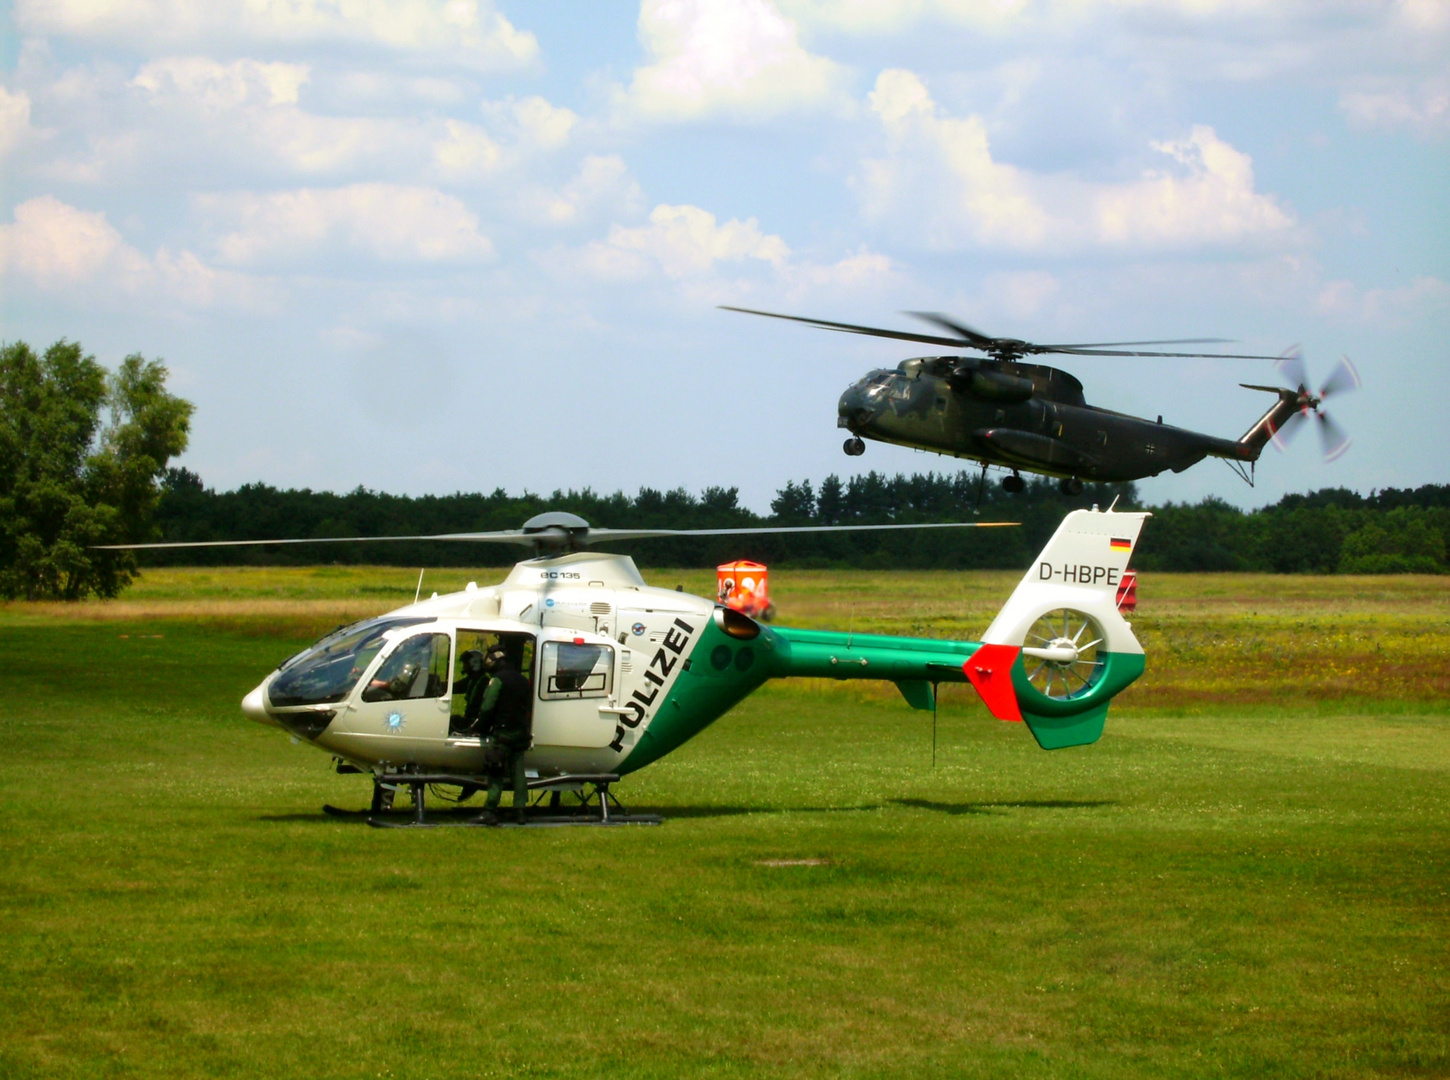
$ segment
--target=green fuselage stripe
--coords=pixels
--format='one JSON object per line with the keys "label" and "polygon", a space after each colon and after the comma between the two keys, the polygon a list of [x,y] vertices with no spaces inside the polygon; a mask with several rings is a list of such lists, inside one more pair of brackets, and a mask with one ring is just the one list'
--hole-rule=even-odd
{"label": "green fuselage stripe", "polygon": [[[701,634],[685,667],[629,754],[618,767],[620,773],[633,772],[668,753],[698,733],[771,678],[807,677],[938,683],[967,681],[963,665],[980,647],[980,643],[795,629],[762,627],[759,637],[749,640],[732,639],[711,620]],[[1086,693],[1064,700],[1047,699],[1027,680],[1020,656],[1013,667],[1013,682],[1023,714],[1039,743],[1048,749],[1091,741],[1100,734],[1108,700],[1143,672],[1142,654],[1102,654],[1103,671]]]}

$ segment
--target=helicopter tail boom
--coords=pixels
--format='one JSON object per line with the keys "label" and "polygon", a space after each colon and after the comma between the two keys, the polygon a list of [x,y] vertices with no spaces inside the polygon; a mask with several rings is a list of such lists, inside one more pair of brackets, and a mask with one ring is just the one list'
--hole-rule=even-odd
{"label": "helicopter tail boom", "polygon": [[1262,416],[1236,441],[1221,440],[1223,446],[1208,450],[1211,455],[1236,460],[1257,461],[1264,447],[1303,407],[1298,392],[1284,388],[1243,384],[1247,388],[1276,394],[1278,398]]}

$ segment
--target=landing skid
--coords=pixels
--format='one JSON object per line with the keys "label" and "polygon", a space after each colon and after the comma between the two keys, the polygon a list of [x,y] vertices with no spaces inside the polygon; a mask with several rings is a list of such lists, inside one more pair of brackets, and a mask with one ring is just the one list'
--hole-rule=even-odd
{"label": "landing skid", "polygon": [[[430,819],[426,807],[426,788],[433,784],[486,786],[487,777],[410,773],[375,779],[372,804],[368,810],[351,811],[325,804],[323,812],[335,817],[364,819],[374,828],[497,827],[501,828],[636,825],[656,825],[664,823],[660,815],[627,813],[609,787],[620,778],[615,774],[574,774],[529,781],[528,790],[538,796],[526,810],[524,822],[516,822],[513,808],[497,808],[497,822],[479,821],[480,808],[455,808],[440,814],[450,820]],[[392,808],[394,794],[405,786],[410,791],[413,805],[411,811],[395,812]],[[566,794],[576,800],[573,805],[564,805]]]}

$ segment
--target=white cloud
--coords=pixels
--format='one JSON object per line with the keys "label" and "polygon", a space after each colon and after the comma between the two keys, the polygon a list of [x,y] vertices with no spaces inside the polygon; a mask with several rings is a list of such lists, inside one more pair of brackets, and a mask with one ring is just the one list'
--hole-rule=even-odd
{"label": "white cloud", "polygon": [[525,167],[532,156],[557,150],[566,144],[579,118],[572,110],[554,106],[541,96],[482,103],[482,109],[489,119],[492,130],[460,120],[448,119],[443,124],[445,135],[434,142],[432,148],[433,163],[439,176],[451,184],[476,182],[504,170]]}
{"label": "white cloud", "polygon": [[493,256],[493,244],[480,230],[477,217],[458,199],[432,188],[375,183],[360,183],[332,189],[301,189],[267,194],[241,193],[196,196],[194,206],[213,226],[228,230],[216,242],[221,257],[231,263],[253,263],[264,260],[287,261],[345,248],[385,261],[432,262],[475,261]]}
{"label": "white cloud", "polygon": [[[297,107],[300,90],[311,78],[307,65],[241,60],[225,64],[204,57],[167,58],[144,65],[129,85],[142,92],[147,112],[137,118],[129,134],[146,142],[148,154],[160,157],[203,158],[212,164],[229,160],[250,170],[270,168],[309,175],[336,173],[364,166],[395,170],[408,160],[417,168],[429,160],[429,139],[422,125],[413,121],[366,117],[317,115]],[[133,163],[147,158],[133,151],[126,157]],[[95,173],[103,177],[109,168],[99,161]]]}
{"label": "white cloud", "polygon": [[138,282],[149,270],[145,257],[128,245],[102,213],[79,210],[47,194],[25,201],[15,208],[13,224],[0,225],[0,273],[15,274],[42,288],[51,289],[86,282],[104,273],[128,287]]}
{"label": "white cloud", "polygon": [[785,291],[783,297],[793,303],[811,303],[820,298],[829,298],[838,302],[842,291],[861,290],[878,290],[887,284],[899,272],[896,263],[888,256],[863,249],[834,263],[824,264],[805,261],[788,263],[783,269],[781,276]]}
{"label": "white cloud", "polygon": [[224,306],[274,312],[280,305],[269,284],[247,275],[211,267],[190,251],[173,252],[161,247],[152,261],[155,277],[166,293],[191,307],[202,308]]}
{"label": "white cloud", "polygon": [[31,100],[25,92],[11,92],[0,85],[0,156],[20,145],[34,135],[35,130],[31,125]]}
{"label": "white cloud", "polygon": [[657,205],[647,225],[635,227],[613,225],[605,239],[572,251],[555,250],[542,259],[556,271],[613,283],[668,282],[677,291],[700,302],[763,304],[762,289],[776,303],[806,304],[854,293],[878,294],[898,276],[898,265],[888,256],[863,249],[829,264],[796,258],[781,237],[762,232],[756,219],[719,221],[714,214],[695,206]]}
{"label": "white cloud", "polygon": [[834,61],[808,53],[799,43],[796,27],[768,0],[642,0],[638,31],[654,62],[636,70],[625,98],[630,109],[650,119],[681,121],[717,114],[741,118],[759,119],[804,108],[816,108],[839,101],[844,72]]}
{"label": "white cloud", "polygon": [[324,91],[328,103],[337,109],[355,112],[378,108],[393,109],[402,104],[417,105],[429,108],[447,108],[463,105],[470,97],[469,83],[466,79],[411,75],[388,71],[368,70],[329,72]]}
{"label": "white cloud", "polygon": [[1087,20],[1137,15],[1158,20],[1177,17],[1201,25],[1207,20],[1235,20],[1261,17],[1272,8],[1275,24],[1291,34],[1314,22],[1334,23],[1356,15],[1366,21],[1400,21],[1423,28],[1442,27],[1450,20],[1446,0],[1346,0],[1329,4],[1321,0],[1276,0],[1271,6],[1262,0],[779,0],[781,7],[802,24],[855,34],[896,33],[928,21],[990,29],[1029,25],[1035,28],[1046,26],[1067,32]]}
{"label": "white cloud", "polygon": [[425,133],[410,122],[367,117],[334,117],[317,115],[286,106],[237,119],[238,133],[264,155],[261,161],[275,164],[286,170],[309,175],[338,174],[366,169],[406,172],[427,160]]}
{"label": "white cloud", "polygon": [[143,66],[131,83],[154,94],[177,94],[211,109],[236,109],[248,103],[271,105],[297,104],[300,87],[310,79],[308,65],[276,62],[267,63],[246,59],[224,64],[204,57],[173,57],[150,62]]}
{"label": "white cloud", "polygon": [[540,186],[523,189],[521,200],[526,215],[534,220],[555,225],[569,225],[575,223],[597,208],[603,208],[619,216],[632,216],[643,204],[643,192],[628,170],[622,159],[616,155],[591,155],[585,157],[575,177],[559,188]]}
{"label": "white cloud", "polygon": [[1186,138],[1151,145],[1153,149],[1176,162],[1176,167],[1147,169],[1137,180],[1098,184],[1067,174],[1039,174],[993,160],[984,121],[976,115],[960,118],[944,115],[916,74],[901,70],[883,71],[868,99],[887,136],[887,155],[863,162],[857,186],[867,217],[897,227],[929,248],[951,251],[973,246],[1045,253],[1063,253],[1084,248],[1147,249],[1238,243],[1287,231],[1294,219],[1270,197],[1255,192],[1251,159],[1218,138],[1211,127],[1195,126]]}
{"label": "white cloud", "polygon": [[1431,276],[1416,277],[1410,285],[1397,288],[1378,288],[1360,289],[1347,280],[1328,281],[1316,297],[1316,307],[1321,314],[1347,321],[1376,325],[1403,325],[1429,309],[1450,310],[1450,283]]}
{"label": "white cloud", "polygon": [[445,124],[447,137],[435,143],[433,149],[434,160],[443,177],[452,181],[475,179],[493,172],[498,166],[501,154],[498,145],[479,127],[462,121],[448,120]]}
{"label": "white cloud", "polygon": [[581,264],[595,276],[607,279],[631,279],[643,276],[656,267],[672,279],[695,277],[711,272],[717,263],[759,260],[779,268],[789,256],[789,249],[780,237],[762,233],[755,218],[718,223],[714,214],[691,205],[672,206],[661,204],[650,213],[650,225],[633,228],[614,225],[605,241],[587,246],[581,254]]}
{"label": "white cloud", "polygon": [[518,143],[540,149],[555,149],[566,144],[579,119],[578,115],[568,108],[554,106],[544,98],[535,95],[517,99],[511,97],[500,101],[483,103],[482,109],[501,128],[507,130]]}
{"label": "white cloud", "polygon": [[214,270],[189,251],[160,250],[150,259],[125,241],[120,232],[107,221],[105,214],[75,208],[47,194],[25,201],[15,208],[14,223],[0,226],[0,274],[14,284],[75,297],[78,305],[105,294],[133,297],[145,294],[159,294],[191,307],[230,306],[254,307],[267,304],[267,290],[263,284],[239,274]]}
{"label": "white cloud", "polygon": [[1423,137],[1438,137],[1450,134],[1450,77],[1424,79],[1413,85],[1401,80],[1382,81],[1377,84],[1347,91],[1341,95],[1340,106],[1351,125],[1363,128],[1406,128]]}
{"label": "white cloud", "polygon": [[1412,31],[1439,33],[1450,29],[1450,0],[1396,0],[1393,8],[1396,18]]}
{"label": "white cloud", "polygon": [[983,288],[984,300],[982,308],[1021,320],[1033,318],[1049,308],[1060,297],[1061,283],[1054,275],[1041,271],[998,272],[987,276]]}
{"label": "white cloud", "polygon": [[[43,90],[44,114],[68,117],[60,154],[37,166],[43,175],[70,183],[99,184],[183,175],[190,188],[234,188],[316,181],[364,180],[421,183],[475,184],[509,170],[527,172],[536,159],[566,146],[580,118],[536,95],[484,104],[486,126],[442,114],[433,109],[364,109],[364,115],[305,109],[302,100],[329,99],[329,73],[318,87],[311,65],[239,59],[224,62],[205,57],[169,57],[147,62],[127,78],[110,65],[71,69]],[[11,104],[0,98],[0,136],[9,115],[22,119],[29,98]]]}
{"label": "white cloud", "polygon": [[532,34],[518,30],[486,0],[16,0],[15,22],[24,33],[120,44],[141,48],[214,46],[233,49],[238,43],[275,45],[355,44],[430,57],[480,69],[513,69],[537,59],[539,45]]}
{"label": "white cloud", "polygon": [[1082,55],[1085,46],[1137,74],[1139,85],[1151,89],[1154,82],[1182,84],[1212,80],[1243,82],[1275,78],[1354,79],[1367,72],[1402,75],[1419,63],[1441,64],[1446,49],[1442,34],[1450,29],[1450,0],[1037,0],[776,0],[803,29],[875,40],[894,35],[898,55],[907,55],[923,35],[974,35],[964,50],[969,64],[983,53],[1003,57],[1022,49],[1036,55]]}

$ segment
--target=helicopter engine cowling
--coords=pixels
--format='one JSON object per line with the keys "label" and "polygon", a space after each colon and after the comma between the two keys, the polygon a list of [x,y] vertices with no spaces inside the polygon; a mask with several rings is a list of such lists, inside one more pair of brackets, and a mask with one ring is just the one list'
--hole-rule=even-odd
{"label": "helicopter engine cowling", "polygon": [[952,372],[951,381],[953,388],[963,391],[983,400],[1014,403],[1029,400],[1035,391],[1031,379],[977,366],[968,367],[962,364]]}

